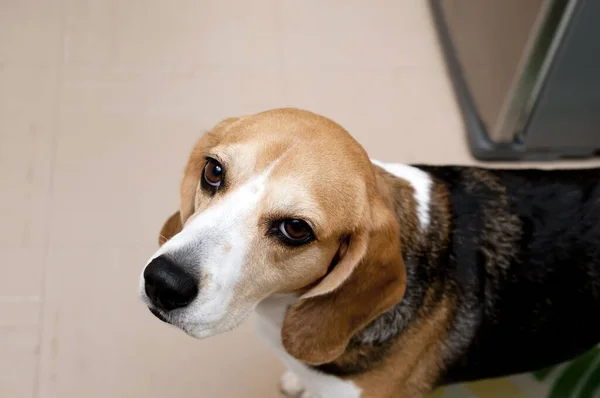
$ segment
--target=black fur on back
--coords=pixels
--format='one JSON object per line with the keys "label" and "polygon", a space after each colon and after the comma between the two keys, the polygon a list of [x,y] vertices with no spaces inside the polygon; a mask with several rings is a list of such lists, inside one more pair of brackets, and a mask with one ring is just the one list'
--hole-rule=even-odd
{"label": "black fur on back", "polygon": [[[457,293],[471,312],[480,312],[473,336],[466,350],[456,357],[447,358],[447,372],[441,382],[448,383],[502,376],[533,370],[565,361],[585,352],[600,342],[600,169],[570,170],[487,170],[463,167],[420,167],[448,189],[452,211],[452,228],[446,267],[458,285]],[[467,289],[460,289],[461,280],[470,285]],[[461,325],[454,332],[460,333]]]}

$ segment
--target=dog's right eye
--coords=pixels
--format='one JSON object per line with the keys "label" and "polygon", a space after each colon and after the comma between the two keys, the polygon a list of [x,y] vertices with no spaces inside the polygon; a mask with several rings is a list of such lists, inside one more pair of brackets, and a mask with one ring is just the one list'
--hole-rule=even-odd
{"label": "dog's right eye", "polygon": [[218,189],[222,185],[224,178],[224,170],[222,165],[216,160],[212,158],[208,158],[203,171],[203,178],[204,182],[208,185],[208,187],[214,190]]}

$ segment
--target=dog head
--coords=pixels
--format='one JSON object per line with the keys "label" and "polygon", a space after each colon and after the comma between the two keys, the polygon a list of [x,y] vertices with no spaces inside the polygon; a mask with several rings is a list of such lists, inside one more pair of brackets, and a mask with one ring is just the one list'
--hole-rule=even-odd
{"label": "dog head", "polygon": [[276,293],[296,293],[300,299],[288,309],[282,331],[282,342],[291,355],[308,363],[324,363],[340,355],[353,335],[377,316],[399,302],[404,294],[406,277],[400,246],[400,224],[381,191],[380,177],[362,147],[340,126],[328,119],[309,112],[293,109],[278,109],[255,115],[225,120],[203,136],[194,147],[186,167],[180,190],[180,209],[164,223],[159,239],[161,246],[146,265],[141,278],[141,296],[154,314],[197,338],[204,338],[232,329],[241,323],[262,300]]}

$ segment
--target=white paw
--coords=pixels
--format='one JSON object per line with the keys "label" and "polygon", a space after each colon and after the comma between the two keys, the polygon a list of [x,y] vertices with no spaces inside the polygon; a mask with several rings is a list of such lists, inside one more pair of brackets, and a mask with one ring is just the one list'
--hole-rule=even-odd
{"label": "white paw", "polygon": [[302,393],[305,393],[303,384],[296,374],[290,371],[286,371],[280,378],[280,388],[285,395],[289,397],[297,398],[311,398],[310,396],[306,396]]}

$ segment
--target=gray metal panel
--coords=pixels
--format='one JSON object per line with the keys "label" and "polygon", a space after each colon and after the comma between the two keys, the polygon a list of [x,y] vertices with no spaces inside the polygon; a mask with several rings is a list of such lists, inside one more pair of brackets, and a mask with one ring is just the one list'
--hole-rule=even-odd
{"label": "gray metal panel", "polygon": [[578,0],[547,0],[544,7],[541,11],[520,64],[518,72],[501,110],[494,129],[489,131],[490,138],[498,142],[513,142],[520,135],[529,116],[541,85],[545,78],[548,67],[553,61],[556,49],[569,22]]}
{"label": "gray metal panel", "polygon": [[524,132],[523,140],[527,148],[575,147],[595,149],[600,147],[600,0],[580,0],[568,26],[546,78]]}
{"label": "gray metal panel", "polygon": [[[556,0],[438,0],[457,59],[463,72],[463,76],[481,120],[493,140],[500,141],[513,141],[516,132],[510,131],[498,140],[498,120],[502,121],[506,102],[511,100],[513,89],[523,73],[523,62],[525,64],[534,46],[536,33],[540,28],[547,12]],[[529,91],[519,96],[528,98]],[[522,109],[517,105],[518,110]]]}

